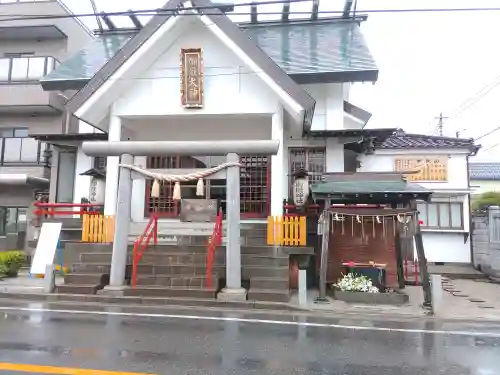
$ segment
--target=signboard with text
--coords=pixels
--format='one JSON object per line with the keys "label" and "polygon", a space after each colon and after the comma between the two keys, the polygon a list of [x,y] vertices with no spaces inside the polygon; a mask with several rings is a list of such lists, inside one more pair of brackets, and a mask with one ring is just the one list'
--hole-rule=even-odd
{"label": "signboard with text", "polygon": [[196,48],[194,49],[181,49],[181,102],[184,107],[189,108],[203,108],[203,69],[202,48]]}
{"label": "signboard with text", "polygon": [[448,180],[448,157],[444,156],[433,156],[431,157],[423,157],[405,158],[395,159],[394,163],[395,165],[394,171],[403,173],[408,181],[426,181],[443,182]]}

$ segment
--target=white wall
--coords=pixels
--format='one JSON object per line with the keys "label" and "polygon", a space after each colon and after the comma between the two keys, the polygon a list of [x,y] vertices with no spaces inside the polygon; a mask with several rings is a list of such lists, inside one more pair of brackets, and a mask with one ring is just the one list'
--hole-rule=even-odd
{"label": "white wall", "polygon": [[331,83],[327,84],[315,84],[301,85],[316,101],[315,111],[311,129],[316,131],[323,130],[336,130],[344,128],[343,94],[344,89],[344,85],[340,84]]}
{"label": "white wall", "polygon": [[74,198],[74,203],[81,203],[81,197],[89,198],[90,190],[91,176],[80,176],[80,174],[92,168],[92,158],[84,154],[79,146],[77,153],[75,173]]}
{"label": "white wall", "polygon": [[[453,192],[454,189],[460,191],[468,188],[467,155],[466,151],[456,151],[448,156],[448,180],[444,182],[415,182],[435,193],[431,197],[431,202],[461,202],[463,206],[463,216],[464,228],[460,230],[439,230],[423,229],[423,236],[425,253],[428,261],[433,262],[471,263],[470,238],[464,241],[464,233],[470,233],[470,203],[466,192]],[[360,156],[361,166],[357,172],[393,172],[395,168],[395,159],[416,156],[447,155],[447,153],[439,150],[377,150],[375,154]]]}
{"label": "white wall", "polygon": [[162,140],[175,141],[191,140],[196,141],[239,140],[269,140],[272,136],[271,115],[255,115],[249,114],[240,116],[232,115],[219,116],[213,115],[177,116],[166,116],[159,118],[123,119],[123,126],[128,130],[133,140],[146,141]]}
{"label": "white wall", "polygon": [[[246,65],[234,52],[230,50],[195,17],[181,17],[175,27],[176,31],[171,30],[165,35],[169,38],[179,35],[173,42],[165,41],[166,48],[151,66],[143,66],[143,72],[131,78],[127,89],[116,102],[114,114],[120,116],[169,115],[265,113],[274,113],[278,107],[278,98],[261,78]],[[180,88],[180,52],[182,48],[203,48],[204,78],[204,107],[200,109],[186,109],[181,105]]]}
{"label": "white wall", "polygon": [[471,263],[471,257],[470,236],[468,237],[466,242],[464,244],[464,233],[425,232],[423,234],[423,241],[426,258],[428,262],[462,263]]}
{"label": "white wall", "polygon": [[[386,171],[390,172],[394,171],[394,166],[395,159],[416,156],[447,155],[447,153],[439,150],[377,150],[375,154],[369,155],[364,155],[360,156],[361,166],[357,172],[363,172]],[[467,156],[466,152],[450,154],[448,160],[448,181],[444,182],[417,182],[421,185],[431,190],[456,189],[466,189],[468,186],[467,161],[466,160]]]}

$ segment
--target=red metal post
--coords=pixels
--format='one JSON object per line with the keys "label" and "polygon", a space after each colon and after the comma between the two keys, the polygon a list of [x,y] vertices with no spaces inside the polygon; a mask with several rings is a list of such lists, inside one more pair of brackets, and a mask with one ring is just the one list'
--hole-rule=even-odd
{"label": "red metal post", "polygon": [[131,279],[132,288],[135,288],[137,279],[137,275],[138,257],[138,240],[136,240],[135,242],[134,240],[133,252],[133,256],[132,275],[132,281]]}

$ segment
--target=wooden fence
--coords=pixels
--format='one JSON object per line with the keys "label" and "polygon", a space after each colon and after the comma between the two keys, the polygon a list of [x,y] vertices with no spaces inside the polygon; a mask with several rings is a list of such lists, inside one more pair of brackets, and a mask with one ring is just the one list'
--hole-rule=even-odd
{"label": "wooden fence", "polygon": [[108,243],[113,242],[115,226],[115,216],[110,216],[91,214],[83,215],[82,228],[82,242],[103,243]]}
{"label": "wooden fence", "polygon": [[302,246],[306,246],[306,216],[268,216],[267,235],[267,245],[273,245]]}

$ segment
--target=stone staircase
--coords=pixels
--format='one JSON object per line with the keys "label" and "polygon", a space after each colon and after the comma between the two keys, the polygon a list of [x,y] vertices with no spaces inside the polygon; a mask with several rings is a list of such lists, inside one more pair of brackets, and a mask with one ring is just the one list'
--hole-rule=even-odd
{"label": "stone staircase", "polygon": [[[138,267],[137,287],[125,289],[125,296],[210,299],[216,298],[216,294],[225,286],[225,247],[216,248],[212,271],[212,285],[208,288],[206,278],[206,262],[207,252],[206,239],[204,245],[192,244],[203,240],[199,238],[190,238],[190,244],[174,244],[162,243],[147,248]],[[262,245],[242,245],[242,283],[248,290],[248,300],[259,301],[288,302],[290,297],[289,284],[289,256],[279,248]],[[57,293],[86,294],[95,294],[109,283],[109,277],[112,246],[107,244],[67,243],[65,251],[75,251],[75,261],[69,274],[65,276],[65,284],[57,286]],[[132,246],[129,250],[126,278],[130,282],[132,258]]]}

